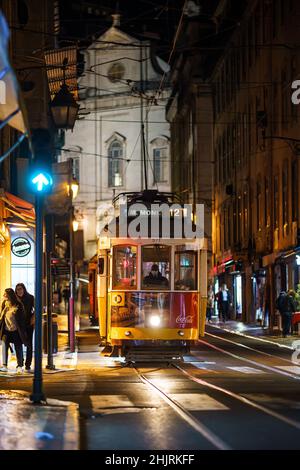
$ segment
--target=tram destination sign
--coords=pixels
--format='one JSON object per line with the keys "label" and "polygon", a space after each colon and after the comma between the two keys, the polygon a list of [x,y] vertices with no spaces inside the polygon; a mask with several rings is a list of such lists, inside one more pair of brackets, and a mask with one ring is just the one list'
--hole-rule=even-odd
{"label": "tram destination sign", "polygon": [[[174,204],[159,203],[151,204],[136,203],[128,205],[126,204],[120,204],[119,208],[118,229],[118,237],[129,237],[133,239],[145,238],[158,239],[167,239],[172,238],[181,239],[185,238],[192,239],[199,239],[204,237],[204,204],[196,204],[194,212],[191,204],[186,204],[182,205],[174,203]],[[109,232],[112,234],[116,233],[115,219],[108,225]]]}

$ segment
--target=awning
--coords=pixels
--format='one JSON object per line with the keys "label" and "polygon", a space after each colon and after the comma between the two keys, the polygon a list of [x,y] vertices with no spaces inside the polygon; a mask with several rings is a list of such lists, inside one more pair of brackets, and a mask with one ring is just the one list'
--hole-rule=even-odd
{"label": "awning", "polygon": [[26,201],[0,188],[0,198],[5,204],[6,210],[10,212],[14,216],[20,219],[26,223],[29,227],[35,227],[35,210],[33,205]]}
{"label": "awning", "polygon": [[22,101],[17,80],[9,61],[8,52],[9,29],[6,20],[0,11],[0,130],[7,125],[8,125],[19,131],[21,135],[17,141],[2,155],[0,155],[0,163],[15,149],[28,134],[28,128],[25,110]]}

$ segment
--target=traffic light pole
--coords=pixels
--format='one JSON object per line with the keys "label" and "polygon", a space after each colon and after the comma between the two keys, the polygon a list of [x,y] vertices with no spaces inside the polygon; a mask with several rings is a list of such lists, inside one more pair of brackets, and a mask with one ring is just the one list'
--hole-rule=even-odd
{"label": "traffic light pole", "polygon": [[[74,243],[73,222],[73,206],[72,204],[70,215],[70,248],[69,246],[70,252],[70,287],[69,310],[69,342],[70,352],[75,352],[75,322],[74,299],[74,285],[75,279],[74,270],[73,241]],[[72,200],[73,198],[72,190],[71,188]]]}
{"label": "traffic light pole", "polygon": [[36,200],[36,246],[35,261],[36,265],[35,278],[35,337],[34,335],[35,345],[34,357],[35,361],[33,385],[33,392],[30,398],[33,403],[40,403],[45,400],[45,396],[43,392],[42,361],[42,316],[43,304],[42,300],[43,280],[43,194],[36,194]]}

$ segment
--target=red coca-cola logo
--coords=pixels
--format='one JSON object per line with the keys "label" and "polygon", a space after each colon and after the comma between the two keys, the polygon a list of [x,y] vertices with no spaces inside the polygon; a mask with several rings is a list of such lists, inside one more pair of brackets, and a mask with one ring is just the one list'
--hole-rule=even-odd
{"label": "red coca-cola logo", "polygon": [[176,323],[188,323],[192,324],[193,322],[193,316],[191,315],[185,316],[181,315],[176,318]]}

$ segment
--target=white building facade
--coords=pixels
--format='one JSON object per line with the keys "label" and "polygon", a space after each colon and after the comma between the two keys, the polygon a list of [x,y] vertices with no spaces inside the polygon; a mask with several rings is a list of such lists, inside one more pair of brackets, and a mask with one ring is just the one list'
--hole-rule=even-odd
{"label": "white building facade", "polygon": [[[161,191],[170,191],[170,175],[169,138],[170,134],[169,125],[165,118],[165,107],[170,92],[165,87],[168,65],[152,53],[149,41],[140,41],[128,35],[119,28],[119,16],[115,14],[113,26],[94,42],[84,53],[84,72],[79,81],[79,92],[82,117],[76,122],[73,132],[67,132],[61,162],[72,157],[74,173],[79,182],[80,191],[75,201],[75,215],[80,227],[84,232],[84,256],[87,261],[96,253],[97,239],[102,228],[109,220],[112,213],[112,198],[122,192],[140,191],[145,188],[143,156],[143,146],[145,149],[148,189],[157,189]],[[144,122],[144,136],[145,146],[141,145],[141,122]],[[165,89],[160,94],[156,93],[163,81]]]}

